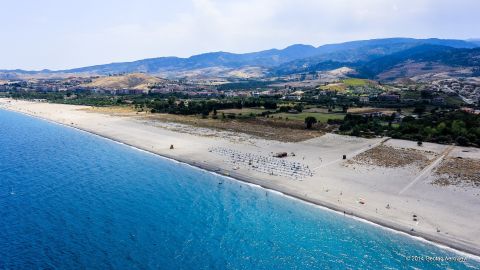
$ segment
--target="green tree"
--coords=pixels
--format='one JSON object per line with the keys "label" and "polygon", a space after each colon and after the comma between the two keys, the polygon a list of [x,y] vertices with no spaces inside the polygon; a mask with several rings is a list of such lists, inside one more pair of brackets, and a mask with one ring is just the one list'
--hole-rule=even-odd
{"label": "green tree", "polygon": [[439,133],[442,133],[446,128],[446,126],[445,122],[440,122],[442,123],[438,124],[437,129]]}
{"label": "green tree", "polygon": [[309,116],[305,118],[305,122],[306,126],[307,129],[311,129],[313,125],[317,123],[317,119],[315,117]]}
{"label": "green tree", "polygon": [[303,108],[303,104],[299,103],[295,105],[294,108],[296,110],[299,112],[302,112],[304,107]]}
{"label": "green tree", "polygon": [[455,136],[462,136],[466,134],[467,132],[465,122],[464,122],[461,120],[454,120],[452,123],[452,131]]}
{"label": "green tree", "polygon": [[417,106],[416,104],[414,111],[413,109],[413,113],[418,114],[420,116],[422,116],[424,113],[426,109],[426,106],[423,104],[418,104]]}
{"label": "green tree", "polygon": [[171,106],[175,103],[176,99],[175,97],[171,96],[168,98],[168,104]]}

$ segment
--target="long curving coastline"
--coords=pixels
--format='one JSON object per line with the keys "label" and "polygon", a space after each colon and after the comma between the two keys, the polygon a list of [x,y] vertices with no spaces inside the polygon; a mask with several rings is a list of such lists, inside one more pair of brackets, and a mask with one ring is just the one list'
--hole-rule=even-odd
{"label": "long curving coastline", "polygon": [[[69,126],[107,138],[145,151],[182,162],[242,181],[280,192],[289,196],[359,218],[473,255],[480,256],[480,227],[480,214],[477,206],[479,201],[478,190],[467,190],[448,187],[440,188],[430,184],[427,177],[423,179],[417,179],[418,171],[412,168],[383,169],[371,166],[351,168],[338,156],[345,152],[349,158],[383,143],[381,139],[369,140],[330,135],[300,143],[283,143],[263,140],[258,138],[230,137],[235,135],[202,136],[198,134],[180,132],[150,123],[137,118],[123,117],[87,112],[86,107],[7,100],[0,100],[0,107]],[[271,175],[240,166],[234,166],[223,157],[211,152],[212,147],[217,147],[266,156],[279,150],[297,153],[292,161],[305,163],[314,170],[314,175],[303,179],[293,179],[283,176]],[[395,141],[387,143],[401,147],[415,147],[412,142]],[[431,151],[437,151],[440,155],[445,150],[443,146],[427,145]],[[418,215],[420,222],[412,222],[411,213]],[[450,149],[449,153],[460,154],[462,149]],[[468,155],[480,157],[480,152],[473,150]],[[173,143],[174,149],[169,148]]]}

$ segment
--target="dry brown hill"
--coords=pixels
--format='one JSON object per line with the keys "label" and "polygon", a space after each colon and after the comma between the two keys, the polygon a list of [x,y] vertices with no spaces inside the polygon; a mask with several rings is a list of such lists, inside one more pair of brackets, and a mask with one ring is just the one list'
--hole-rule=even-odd
{"label": "dry brown hill", "polygon": [[165,81],[163,79],[142,73],[132,73],[130,74],[111,76],[101,77],[93,80],[91,83],[85,84],[82,86],[89,87],[98,87],[112,89],[134,89],[145,90],[149,88],[147,87],[156,83],[160,83]]}

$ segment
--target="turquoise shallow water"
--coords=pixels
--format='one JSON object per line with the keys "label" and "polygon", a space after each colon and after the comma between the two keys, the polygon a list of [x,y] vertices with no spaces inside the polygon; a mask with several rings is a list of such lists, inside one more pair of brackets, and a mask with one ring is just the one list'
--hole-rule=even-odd
{"label": "turquoise shallow water", "polygon": [[411,261],[411,256],[459,257],[459,255],[426,243],[283,196],[279,194],[168,160],[83,132],[0,109],[0,269],[416,269],[480,269],[480,263],[469,259],[465,262],[441,262]]}

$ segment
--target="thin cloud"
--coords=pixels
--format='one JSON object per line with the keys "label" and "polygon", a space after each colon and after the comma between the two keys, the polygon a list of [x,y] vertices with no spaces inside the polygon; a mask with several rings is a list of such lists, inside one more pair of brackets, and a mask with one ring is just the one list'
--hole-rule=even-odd
{"label": "thin cloud", "polygon": [[[23,0],[3,4],[6,10],[0,18],[1,27],[0,34],[8,39],[0,44],[0,68],[49,69],[62,69],[97,64],[171,55],[186,56],[211,51],[245,52],[273,48],[281,48],[296,43],[318,45],[352,40],[401,36],[408,37],[470,38],[480,36],[477,29],[480,24],[480,19],[476,12],[480,7],[479,0],[361,0],[245,0],[241,1],[225,0],[208,0],[168,1],[138,0],[72,1],[50,0],[43,1]],[[27,11],[24,6],[32,6]]]}

